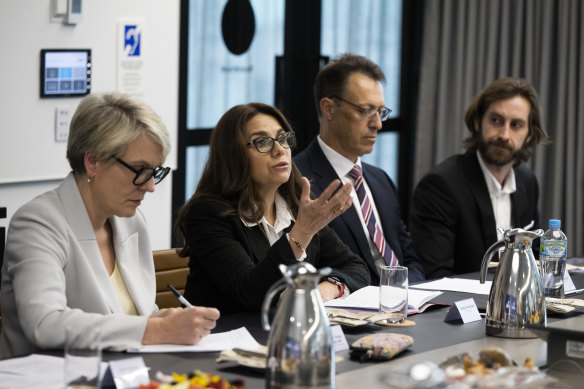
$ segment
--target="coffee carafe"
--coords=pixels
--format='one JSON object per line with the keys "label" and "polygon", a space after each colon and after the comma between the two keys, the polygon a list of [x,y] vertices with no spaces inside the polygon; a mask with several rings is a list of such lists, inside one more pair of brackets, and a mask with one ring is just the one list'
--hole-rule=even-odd
{"label": "coffee carafe", "polygon": [[[262,308],[262,325],[265,330],[269,330],[266,378],[266,388],[334,388],[335,364],[332,338],[329,321],[319,292],[317,287],[320,279],[331,272],[331,268],[316,269],[310,263],[300,262],[291,266],[279,265],[284,278],[273,285],[266,295]],[[272,299],[284,288],[286,288],[281,296],[271,328],[268,317]]]}
{"label": "coffee carafe", "polygon": [[544,232],[540,229],[533,231],[527,231],[520,228],[501,230],[503,238],[491,246],[484,255],[481,268],[480,282],[484,284],[486,277],[489,263],[494,255],[504,248],[499,260],[490,291],[486,314],[486,331],[487,335],[511,338],[532,338],[537,337],[526,326],[527,324],[535,326],[546,326],[546,309],[541,278],[531,249],[533,240],[541,237]]}

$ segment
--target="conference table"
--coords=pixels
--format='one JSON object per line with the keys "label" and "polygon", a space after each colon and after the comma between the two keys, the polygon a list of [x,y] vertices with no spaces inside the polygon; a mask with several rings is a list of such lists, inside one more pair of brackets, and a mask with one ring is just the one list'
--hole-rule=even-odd
{"label": "conference table", "polygon": [[[342,361],[336,363],[336,388],[381,388],[386,387],[380,380],[384,375],[406,372],[415,364],[426,361],[438,364],[450,357],[466,352],[474,359],[478,359],[480,350],[489,347],[500,347],[507,351],[514,361],[522,364],[526,357],[530,357],[536,366],[542,369],[547,369],[547,343],[540,338],[516,339],[487,336],[485,330],[485,319],[464,324],[460,322],[449,322],[443,321],[449,306],[437,305],[422,313],[413,315],[408,318],[416,323],[412,327],[390,327],[371,324],[359,327],[343,329],[349,345],[355,340],[365,335],[380,332],[389,332],[411,335],[415,341],[411,348],[388,361],[378,362],[361,362],[351,359],[348,351],[336,352],[337,357],[342,357]],[[167,374],[174,372],[181,374],[189,373],[196,369],[213,374],[217,374],[228,380],[243,379],[247,388],[263,388],[265,384],[263,371],[239,365],[234,362],[216,362],[219,352],[202,352],[204,353],[141,354],[150,370],[150,375],[153,379],[157,371]],[[262,329],[260,315],[256,313],[241,313],[221,317],[214,332],[222,332],[237,329],[244,325],[259,343],[267,344],[268,332]],[[580,308],[573,312],[559,316],[548,314],[548,327],[555,326],[584,330],[584,309]],[[452,304],[456,301],[473,298],[480,312],[485,312],[488,296],[484,295],[455,292],[445,292],[431,301],[443,304]],[[571,387],[582,387],[583,373],[575,371],[571,373],[548,371],[549,375],[557,377]],[[104,361],[133,357],[137,354],[103,352]],[[572,273],[572,278],[577,288],[584,288],[584,273]],[[479,279],[478,273],[463,275],[464,278]],[[569,296],[573,298],[584,298],[584,293]]]}

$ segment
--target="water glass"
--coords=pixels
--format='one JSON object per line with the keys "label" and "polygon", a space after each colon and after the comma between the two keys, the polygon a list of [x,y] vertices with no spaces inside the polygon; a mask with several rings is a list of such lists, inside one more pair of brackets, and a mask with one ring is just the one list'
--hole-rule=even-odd
{"label": "water glass", "polygon": [[379,312],[387,317],[384,319],[392,323],[402,323],[407,319],[408,299],[408,269],[404,266],[380,266],[380,284],[379,307]]}
{"label": "water glass", "polygon": [[101,370],[100,372],[102,355],[101,340],[101,329],[97,327],[92,328],[88,331],[81,331],[77,326],[65,325],[65,347],[64,351],[65,363],[64,374],[65,388],[72,389],[101,388]]}
{"label": "water glass", "polygon": [[564,276],[566,265],[566,258],[557,258],[544,256],[540,256],[540,263],[542,283],[544,291],[544,296],[563,299],[564,297]]}

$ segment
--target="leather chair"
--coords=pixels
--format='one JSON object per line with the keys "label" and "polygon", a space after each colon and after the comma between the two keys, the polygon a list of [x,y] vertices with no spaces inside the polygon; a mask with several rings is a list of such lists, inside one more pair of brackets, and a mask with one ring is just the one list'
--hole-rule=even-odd
{"label": "leather chair", "polygon": [[179,292],[184,293],[184,289],[186,284],[186,279],[189,272],[188,262],[190,258],[182,258],[176,253],[176,249],[157,250],[153,251],[154,262],[155,266],[156,284],[156,303],[160,309],[174,307],[180,307],[181,304],[167,286],[169,284],[173,285]]}

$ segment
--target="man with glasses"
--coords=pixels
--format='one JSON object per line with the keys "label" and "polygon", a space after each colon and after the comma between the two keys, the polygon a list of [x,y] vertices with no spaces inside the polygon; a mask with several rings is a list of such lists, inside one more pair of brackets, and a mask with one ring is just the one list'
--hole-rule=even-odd
{"label": "man with glasses", "polygon": [[350,182],[353,187],[353,206],[329,224],[352,251],[361,257],[367,264],[373,285],[379,284],[379,266],[392,265],[408,266],[410,283],[424,280],[422,268],[405,225],[402,221],[396,186],[384,171],[361,161],[361,156],[372,152],[378,132],[382,127],[382,120],[386,120],[392,110],[385,106],[383,87],[385,76],[380,67],[365,57],[349,54],[344,54],[323,67],[317,75],[314,86],[314,94],[320,125],[319,134],[306,149],[294,158],[296,165],[311,182],[311,190],[319,196],[333,179],[339,179],[344,183]]}

